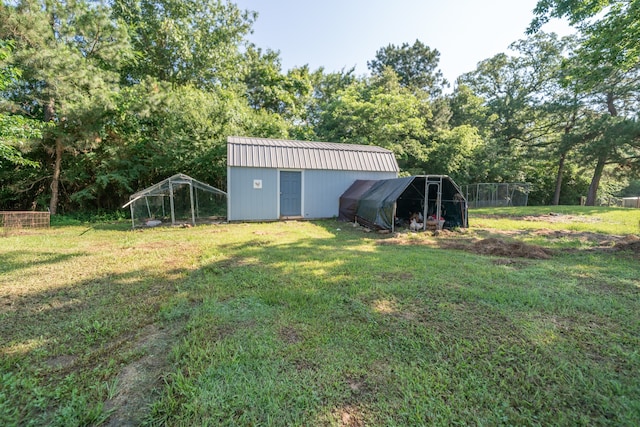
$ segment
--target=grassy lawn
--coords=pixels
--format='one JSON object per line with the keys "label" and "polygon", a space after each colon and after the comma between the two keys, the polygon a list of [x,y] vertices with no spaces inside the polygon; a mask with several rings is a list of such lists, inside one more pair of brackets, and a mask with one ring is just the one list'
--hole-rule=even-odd
{"label": "grassy lawn", "polygon": [[586,425],[637,426],[640,416],[640,210],[577,207],[477,209],[470,212],[471,229],[463,232],[377,234],[334,221],[234,224],[128,231],[128,223],[54,227],[47,230],[21,230],[0,238],[0,425],[134,425],[253,426]]}

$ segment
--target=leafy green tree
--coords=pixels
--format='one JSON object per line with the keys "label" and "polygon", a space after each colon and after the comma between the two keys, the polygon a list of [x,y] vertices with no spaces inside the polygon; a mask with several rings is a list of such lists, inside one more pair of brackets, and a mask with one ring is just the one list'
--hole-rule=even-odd
{"label": "leafy green tree", "polygon": [[640,179],[632,179],[620,193],[620,197],[640,197]]}
{"label": "leafy green tree", "polygon": [[226,140],[229,135],[247,134],[260,137],[286,137],[288,125],[280,116],[250,109],[245,99],[235,92],[224,89],[206,92],[186,86],[172,90],[167,96],[166,105],[160,116],[163,125],[157,128],[158,133],[146,148],[152,155],[150,164],[164,166],[156,168],[156,172],[166,176],[186,170],[195,177],[224,189],[226,185]]}
{"label": "leafy green tree", "polygon": [[[5,168],[12,166],[24,166],[37,167],[38,164],[24,157],[19,148],[25,145],[26,141],[41,137],[41,127],[40,123],[31,119],[18,115],[13,115],[0,112],[0,167]],[[0,69],[0,92],[4,91],[12,80],[20,78],[20,71],[12,67],[4,67]],[[11,51],[11,44],[4,41],[0,41],[0,65],[10,57]]]}
{"label": "leafy green tree", "polygon": [[74,189],[72,201],[82,209],[97,208],[111,210],[120,207],[131,193],[151,185],[176,173],[184,173],[222,189],[226,187],[226,140],[228,135],[247,135],[286,138],[289,125],[279,115],[251,108],[242,94],[232,90],[221,88],[203,91],[192,86],[174,86],[169,83],[147,78],[139,84],[121,90],[118,95],[118,110],[106,123],[105,137],[102,143],[89,154],[81,157],[73,169],[78,181],[85,183],[82,187]]}
{"label": "leafy green tree", "polygon": [[637,113],[640,100],[640,62],[633,68],[625,70],[604,62],[596,66],[590,63],[588,58],[584,57],[585,48],[583,44],[570,59],[565,61],[565,69],[564,86],[571,86],[576,91],[582,118],[586,122],[576,127],[572,135],[567,135],[566,141],[576,141],[583,156],[584,161],[595,164],[587,196],[587,204],[592,206],[596,203],[598,191],[602,177],[614,168],[620,171],[625,169],[631,172],[639,170],[640,153],[637,137],[639,123]]}
{"label": "leafy green tree", "polygon": [[258,110],[263,108],[276,113],[281,113],[285,111],[287,100],[283,100],[284,95],[282,87],[285,77],[282,73],[281,68],[281,61],[278,52],[267,49],[264,53],[261,49],[252,45],[247,48],[245,56],[247,70],[244,79],[248,101],[250,106]]}
{"label": "leafy green tree", "polygon": [[431,115],[428,104],[424,104],[409,90],[401,86],[396,74],[392,70],[387,70],[379,76],[352,84],[340,92],[323,113],[317,132],[319,137],[324,140],[369,145],[378,145],[389,149],[394,152],[402,170],[409,172],[422,172],[428,149],[424,144],[428,135],[426,127],[428,119]]}
{"label": "leafy green tree", "polygon": [[359,82],[359,79],[354,76],[354,69],[343,69],[337,72],[325,73],[324,69],[320,68],[310,74],[312,90],[311,95],[305,98],[305,106],[304,121],[298,126],[294,126],[291,130],[293,136],[298,139],[316,140],[329,138],[325,135],[326,128],[323,119],[325,113],[339,98],[342,92],[350,86]]}
{"label": "leafy green tree", "polygon": [[404,42],[400,47],[392,44],[378,50],[374,59],[367,63],[369,69],[373,75],[382,75],[386,67],[390,68],[398,75],[400,84],[405,87],[426,92],[435,97],[441,94],[443,88],[449,85],[438,68],[440,55],[438,50],[432,49],[417,39],[412,46]]}
{"label": "leafy green tree", "polygon": [[132,44],[136,54],[137,60],[128,64],[126,75],[128,82],[139,82],[147,76],[179,85],[191,84],[198,88],[208,88],[218,85],[227,85],[242,80],[242,73],[238,72],[242,64],[242,55],[240,50],[256,16],[255,12],[242,11],[232,2],[217,0],[113,0],[113,10],[114,16],[125,21],[132,36]]}
{"label": "leafy green tree", "polygon": [[633,0],[539,0],[534,11],[535,16],[528,29],[528,33],[535,33],[552,18],[568,18],[570,24],[578,28],[586,37],[584,44],[587,53],[584,58],[592,65],[598,66],[603,63],[608,63],[619,69],[628,70],[635,67],[640,57],[640,25],[640,2]]}
{"label": "leafy green tree", "polygon": [[484,144],[484,142],[476,127],[464,124],[450,129],[442,129],[435,133],[428,147],[427,160],[424,166],[424,171],[433,174],[443,174],[451,176],[456,182],[465,183],[469,183],[473,182],[477,172],[476,167],[478,155]]}
{"label": "leafy green tree", "polygon": [[43,143],[54,160],[51,166],[51,195],[49,207],[52,214],[57,213],[65,153],[78,154],[100,143],[103,119],[113,110],[113,94],[117,92],[119,76],[114,70],[130,57],[126,28],[110,18],[110,10],[105,6],[84,1],[51,1],[23,0],[0,8],[0,37],[13,41],[16,49],[11,61],[24,72],[21,84],[11,88],[11,98],[23,107],[23,115],[30,117],[39,117],[41,121],[55,124],[43,134]]}
{"label": "leafy green tree", "polygon": [[277,114],[290,123],[293,128],[307,127],[309,123],[308,109],[313,93],[313,77],[307,66],[297,67],[290,70],[284,75],[281,70],[279,53],[268,50],[264,53],[259,49],[249,45],[246,54],[247,72],[244,80],[248,100],[250,105],[257,110],[263,109],[270,113]]}
{"label": "leafy green tree", "polygon": [[605,169],[609,165],[614,165],[620,172],[625,171],[629,174],[637,174],[640,164],[640,123],[635,119],[630,119],[622,117],[602,115],[599,119],[587,126],[584,133],[579,135],[589,142],[584,147],[582,152],[587,160],[595,161],[596,164],[587,195],[587,205],[593,206],[597,200],[597,194]]}
{"label": "leafy green tree", "polygon": [[562,63],[563,44],[556,36],[541,33],[530,39],[519,41],[510,46],[516,54],[512,56],[502,53],[481,62],[476,70],[460,77],[458,84],[459,89],[454,95],[452,106],[455,120],[461,124],[467,119],[479,129],[486,143],[478,153],[482,153],[478,160],[485,163],[485,168],[478,168],[478,179],[493,181],[522,181],[527,179],[527,171],[537,168],[536,163],[544,157],[543,149],[557,139],[558,124],[563,118],[552,114],[547,107],[553,99],[558,85],[558,71]]}
{"label": "leafy green tree", "polygon": [[491,122],[497,120],[498,116],[487,106],[485,100],[480,96],[475,94],[471,87],[465,84],[461,77],[456,84],[452,93],[448,97],[451,113],[450,126],[470,125],[476,127],[481,134],[485,137],[490,136],[489,129],[492,127]]}
{"label": "leafy green tree", "polygon": [[[562,192],[568,189],[563,182],[565,178],[576,184],[575,188],[584,188],[584,173],[577,172],[574,164],[596,163],[595,141],[602,133],[595,132],[592,126],[608,108],[600,101],[607,97],[581,80],[584,64],[577,53],[580,48],[579,39],[572,37],[559,39],[554,35],[539,32],[527,39],[516,42],[511,47],[516,56],[501,54],[481,63],[477,71],[462,77],[459,82],[468,86],[473,97],[463,92],[453,100],[454,117],[461,117],[477,124],[487,142],[480,152],[484,153],[480,158],[492,159],[484,170],[487,180],[526,180],[534,183],[535,189],[531,201],[558,204],[562,201],[574,203],[577,199],[572,189],[563,197]],[[621,87],[615,91],[615,103],[619,104],[623,92]],[[551,170],[555,171],[555,184],[552,180]],[[484,103],[478,109],[478,102],[483,99]],[[609,164],[612,156],[602,164]],[[483,170],[478,170],[479,176],[483,176]]]}
{"label": "leafy green tree", "polygon": [[640,20],[640,3],[636,1],[612,0],[593,1],[589,0],[541,0],[535,9],[536,17],[529,28],[529,32],[535,32],[552,17],[569,18],[570,23],[579,29],[583,37],[581,44],[575,51],[574,56],[567,61],[573,73],[565,77],[566,81],[575,86],[583,98],[583,105],[593,111],[599,118],[582,127],[583,131],[572,139],[581,139],[586,158],[596,163],[587,196],[587,205],[595,205],[602,176],[610,164],[618,168],[637,169],[639,153],[636,133],[639,86],[640,56],[640,29],[637,24]]}

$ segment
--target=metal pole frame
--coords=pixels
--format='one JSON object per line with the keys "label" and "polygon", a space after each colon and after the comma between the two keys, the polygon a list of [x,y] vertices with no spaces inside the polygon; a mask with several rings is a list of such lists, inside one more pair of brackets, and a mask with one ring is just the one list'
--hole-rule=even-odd
{"label": "metal pole frame", "polygon": [[174,198],[173,186],[171,182],[172,181],[169,181],[170,199],[171,215],[172,225],[175,225]]}
{"label": "metal pole frame", "polygon": [[423,201],[423,231],[426,230],[427,226],[427,220],[428,200],[428,180],[426,176],[425,178],[424,196]]}
{"label": "metal pole frame", "polygon": [[436,210],[437,208],[436,219],[437,223],[436,224],[436,229],[439,230],[441,229],[440,222],[441,213],[442,193],[442,188],[443,180],[441,176],[437,185],[437,193]]}
{"label": "metal pole frame", "polygon": [[[436,218],[436,229],[440,229],[439,224],[441,211],[440,207],[441,201],[441,197],[442,177],[439,182],[426,182],[426,188],[425,201],[428,208],[429,200],[429,187],[433,185],[437,187],[437,193],[435,203],[436,201],[436,208],[435,212]],[[424,229],[426,229],[427,218],[425,215],[424,224]]]}
{"label": "metal pole frame", "polygon": [[196,225],[195,217],[194,204],[194,192],[192,183],[190,181],[189,185],[190,189],[190,200],[192,221],[192,225]]}

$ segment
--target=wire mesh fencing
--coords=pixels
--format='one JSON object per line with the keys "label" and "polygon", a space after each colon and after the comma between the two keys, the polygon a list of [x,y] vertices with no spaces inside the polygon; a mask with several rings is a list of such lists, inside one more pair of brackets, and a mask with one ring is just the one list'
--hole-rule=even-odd
{"label": "wire mesh fencing", "polygon": [[154,226],[162,224],[190,224],[218,222],[226,218],[227,208],[227,198],[225,192],[212,192],[208,188],[204,188],[187,183],[177,183],[173,182],[169,192],[162,188],[139,197],[131,203],[133,228]]}
{"label": "wire mesh fencing", "polygon": [[13,230],[32,228],[50,228],[50,212],[22,211],[0,211],[0,229],[5,236]]}
{"label": "wire mesh fencing", "polygon": [[530,183],[478,183],[462,186],[462,190],[467,200],[469,208],[494,207],[523,206],[527,206],[530,189]]}

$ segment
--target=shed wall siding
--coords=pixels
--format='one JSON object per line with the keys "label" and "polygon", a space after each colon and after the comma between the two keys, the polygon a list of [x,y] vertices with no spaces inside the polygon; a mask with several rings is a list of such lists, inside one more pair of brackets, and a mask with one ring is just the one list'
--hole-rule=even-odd
{"label": "shed wall siding", "polygon": [[[249,220],[278,220],[278,203],[279,199],[278,180],[278,172],[276,169],[260,168],[240,168],[230,167],[228,171],[228,183],[227,192],[229,195],[228,221]],[[262,180],[262,189],[254,189],[254,180]]]}
{"label": "shed wall siding", "polygon": [[[251,168],[229,167],[228,172],[228,221],[248,221],[275,220],[279,219],[279,177],[280,170],[265,168]],[[303,179],[302,195],[303,205],[303,216],[308,219],[330,218],[338,215],[339,207],[339,198],[354,181],[360,179],[386,179],[395,178],[397,174],[390,172],[332,171],[312,170],[303,170]],[[255,179],[262,181],[262,189],[253,189]]]}
{"label": "shed wall siding", "polygon": [[303,197],[304,201],[303,212],[304,217],[308,219],[329,218],[339,215],[339,198],[357,179],[387,179],[394,178],[398,175],[393,172],[371,172],[349,171],[304,170],[304,178]]}

